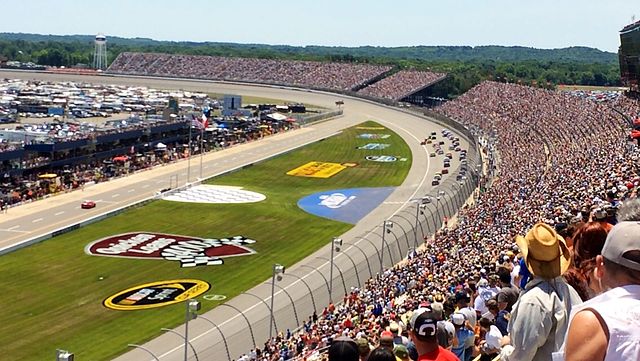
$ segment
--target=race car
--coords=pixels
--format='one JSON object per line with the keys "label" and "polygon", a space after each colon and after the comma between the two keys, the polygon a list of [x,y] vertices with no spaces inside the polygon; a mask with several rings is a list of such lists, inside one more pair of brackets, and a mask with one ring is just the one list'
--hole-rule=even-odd
{"label": "race car", "polygon": [[84,209],[90,209],[95,207],[96,206],[96,202],[91,200],[86,200],[81,203],[81,208]]}

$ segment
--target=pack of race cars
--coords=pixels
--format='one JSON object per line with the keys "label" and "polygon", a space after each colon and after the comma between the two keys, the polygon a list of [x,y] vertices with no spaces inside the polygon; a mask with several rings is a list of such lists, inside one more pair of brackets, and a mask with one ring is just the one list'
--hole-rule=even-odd
{"label": "pack of race cars", "polygon": [[[441,132],[441,137],[439,140],[438,137],[437,132],[431,132],[428,138],[421,142],[421,145],[431,144],[433,149],[430,153],[430,157],[444,156],[443,161],[443,167],[441,171],[436,173],[432,181],[432,186],[436,186],[439,185],[443,174],[449,174],[449,170],[451,166],[451,162],[454,152],[459,154],[460,165],[459,172],[456,176],[456,181],[461,181],[466,179],[467,167],[467,150],[461,147],[459,137],[455,136],[449,129],[444,128]],[[448,151],[445,155],[445,148],[446,140],[448,140],[449,144],[447,148]]]}

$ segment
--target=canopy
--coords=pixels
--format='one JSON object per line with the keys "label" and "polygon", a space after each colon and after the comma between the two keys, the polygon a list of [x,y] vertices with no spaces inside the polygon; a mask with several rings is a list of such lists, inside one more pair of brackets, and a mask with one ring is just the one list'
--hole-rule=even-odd
{"label": "canopy", "polygon": [[160,142],[161,143],[156,144],[155,148],[156,147],[158,149],[166,149],[167,147],[166,145]]}
{"label": "canopy", "polygon": [[43,175],[39,175],[38,178],[45,179],[50,179],[58,177],[58,175],[56,174],[41,174]]}
{"label": "canopy", "polygon": [[128,157],[126,156],[117,156],[113,158],[113,161],[123,162],[128,160]]}

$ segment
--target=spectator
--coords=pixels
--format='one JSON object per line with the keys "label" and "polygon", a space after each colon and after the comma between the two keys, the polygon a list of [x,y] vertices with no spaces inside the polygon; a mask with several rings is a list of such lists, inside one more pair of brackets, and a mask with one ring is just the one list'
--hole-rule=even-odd
{"label": "spectator", "polygon": [[[476,326],[477,315],[475,310],[469,306],[471,299],[468,293],[460,291],[455,294],[455,299],[457,310],[457,312],[463,315],[471,330],[474,330]],[[464,358],[457,354],[462,361],[468,361],[472,358],[475,337],[469,337],[465,339],[464,349]],[[460,342],[460,337],[458,337],[458,341]],[[456,326],[455,321],[453,326]]]}
{"label": "spectator", "polygon": [[550,360],[552,353],[559,350],[564,340],[568,324],[568,316],[573,306],[578,305],[581,301],[574,289],[566,283],[561,276],[569,267],[571,263],[571,255],[563,240],[552,227],[542,223],[538,223],[531,228],[525,237],[517,236],[516,241],[523,255],[526,265],[533,277],[526,287],[513,309],[509,326],[509,339],[513,352],[505,354],[505,360],[532,361]]}
{"label": "spectator", "polygon": [[394,353],[396,357],[399,361],[410,361],[409,353],[407,347],[403,345],[396,345],[394,349]]}
{"label": "spectator", "polygon": [[371,351],[370,355],[367,359],[367,361],[396,361],[396,356],[393,351],[388,348],[389,347],[384,347],[380,346]]}
{"label": "spectator", "polygon": [[607,231],[604,225],[600,222],[591,222],[583,224],[581,228],[577,230],[574,236],[574,247],[572,267],[566,272],[565,277],[567,281],[578,293],[583,301],[585,301],[602,292],[598,285],[594,280],[592,276],[595,266],[596,256],[600,254],[605,242],[607,235]]}
{"label": "spectator", "polygon": [[566,342],[565,360],[570,361],[588,360],[592,361],[611,360],[640,360],[640,320],[637,316],[640,312],[640,224],[636,221],[625,221],[617,224],[608,235],[601,255],[596,256],[596,269],[595,276],[603,289],[607,291],[577,307],[573,311]]}
{"label": "spectator", "polygon": [[[467,345],[470,339],[473,346],[475,335],[474,331],[470,325],[464,314],[458,312],[451,315],[451,320],[455,328],[455,339],[454,344],[451,350],[458,358],[462,361],[466,360],[472,356],[472,355],[467,356],[467,352],[468,348]],[[472,354],[472,350],[469,352]]]}
{"label": "spectator", "polygon": [[450,351],[445,349],[438,345],[436,336],[437,326],[437,317],[429,306],[424,308],[420,308],[413,312],[409,325],[410,328],[409,333],[411,339],[415,345],[418,353],[417,361],[458,361],[459,359]]}
{"label": "spectator", "polygon": [[328,361],[359,361],[359,354],[358,347],[356,343],[353,339],[346,337],[337,337],[331,344],[329,348],[328,355]]}
{"label": "spectator", "polygon": [[484,334],[484,339],[480,342],[479,346],[481,355],[480,361],[491,361],[500,353],[501,349],[501,344],[502,334],[498,328],[494,325],[492,321],[486,318],[482,317],[479,321],[480,328]]}
{"label": "spectator", "polygon": [[360,337],[355,340],[358,347],[360,361],[366,361],[368,356],[369,356],[371,349],[370,345],[367,338],[363,336]]}

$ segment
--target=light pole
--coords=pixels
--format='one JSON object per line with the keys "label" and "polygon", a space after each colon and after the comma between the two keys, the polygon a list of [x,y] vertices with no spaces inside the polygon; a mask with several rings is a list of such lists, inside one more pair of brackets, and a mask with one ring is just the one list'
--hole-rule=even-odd
{"label": "light pole", "polygon": [[149,349],[143,346],[135,344],[128,344],[129,347],[131,347],[143,350],[144,351],[151,355],[156,361],[159,361],[158,357],[153,354]]}
{"label": "light pole", "polygon": [[417,200],[416,206],[415,223],[414,231],[415,241],[415,246],[413,247],[417,248],[418,246],[418,231],[417,231],[419,220],[419,215],[426,206],[426,204],[431,202],[431,198],[427,196],[426,196]]}
{"label": "light pole", "polygon": [[285,271],[285,266],[278,264],[274,264],[272,271],[272,287],[271,291],[270,310],[270,317],[269,340],[273,339],[272,338],[273,327],[274,313],[273,309],[274,305],[275,283],[276,280],[279,281],[282,279],[282,275]]}
{"label": "light pole", "polygon": [[189,320],[194,319],[198,316],[196,312],[200,310],[201,306],[200,302],[194,299],[191,299],[186,302],[185,330],[184,355],[184,361],[187,361],[188,355],[188,324]]}
{"label": "light pole", "polygon": [[386,244],[385,238],[385,234],[391,232],[391,228],[393,228],[393,222],[385,220],[383,223],[382,242],[381,250],[380,263],[381,268],[380,273],[381,277],[385,269],[384,268],[383,260],[384,256],[384,248]]}
{"label": "light pole", "polygon": [[332,241],[331,250],[331,259],[330,276],[329,295],[329,300],[332,304],[333,279],[334,257],[334,253],[340,251],[342,244],[342,239],[335,237],[334,237]]}
{"label": "light pole", "polygon": [[74,361],[74,354],[69,352],[65,350],[57,349],[56,352],[56,361]]}

